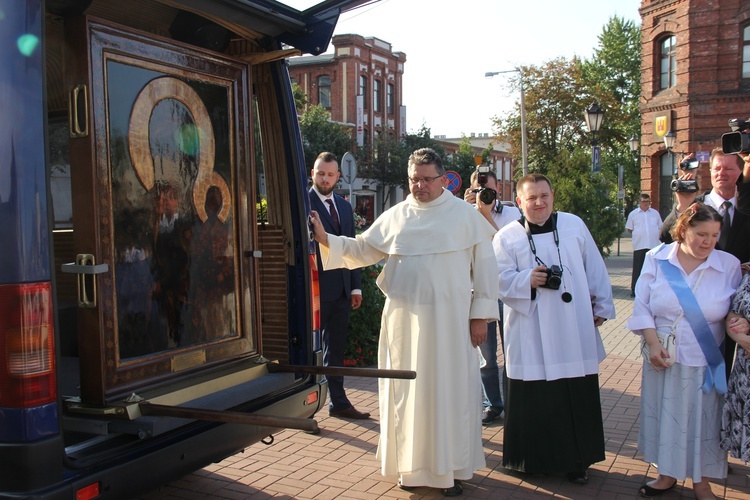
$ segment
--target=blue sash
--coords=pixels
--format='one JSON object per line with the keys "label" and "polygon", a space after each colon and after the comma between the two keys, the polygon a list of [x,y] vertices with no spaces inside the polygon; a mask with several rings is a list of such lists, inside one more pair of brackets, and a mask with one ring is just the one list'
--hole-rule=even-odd
{"label": "blue sash", "polygon": [[704,382],[702,389],[704,393],[709,393],[713,386],[719,394],[725,394],[727,390],[727,384],[724,357],[713,336],[706,320],[695,297],[678,268],[666,260],[656,259],[678,299],[679,303],[708,363],[705,373]]}

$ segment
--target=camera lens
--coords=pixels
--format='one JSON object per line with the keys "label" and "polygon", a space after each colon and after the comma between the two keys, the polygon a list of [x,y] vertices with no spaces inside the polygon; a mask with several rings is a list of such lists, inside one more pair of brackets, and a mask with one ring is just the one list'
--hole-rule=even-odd
{"label": "camera lens", "polygon": [[489,188],[482,188],[479,193],[479,198],[483,204],[493,204],[496,199],[496,191]]}

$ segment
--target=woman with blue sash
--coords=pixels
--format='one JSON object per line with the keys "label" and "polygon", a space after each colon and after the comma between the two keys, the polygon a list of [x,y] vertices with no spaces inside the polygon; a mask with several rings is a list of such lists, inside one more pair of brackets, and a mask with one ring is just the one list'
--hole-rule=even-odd
{"label": "woman with blue sash", "polygon": [[[708,478],[725,478],[727,473],[727,454],[720,446],[721,408],[727,385],[722,347],[725,335],[724,322],[730,307],[732,297],[741,279],[740,263],[736,257],[714,248],[721,229],[722,217],[712,208],[698,202],[681,214],[671,231],[673,243],[654,248],[647,254],[642,272],[637,282],[633,313],[626,326],[644,340],[644,362],[642,375],[640,427],[638,449],[644,460],[658,467],[658,478],[642,485],[638,493],[645,497],[659,496],[687,478],[692,480],[694,493],[697,499],[714,498]],[[666,348],[671,341],[674,348]]]}

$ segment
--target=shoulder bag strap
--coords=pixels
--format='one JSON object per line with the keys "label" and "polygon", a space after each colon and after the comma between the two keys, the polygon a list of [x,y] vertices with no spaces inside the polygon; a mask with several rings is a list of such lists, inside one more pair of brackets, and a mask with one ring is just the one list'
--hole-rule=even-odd
{"label": "shoulder bag strap", "polygon": [[694,295],[678,268],[665,259],[659,259],[658,262],[669,283],[677,297],[683,312],[708,363],[702,389],[707,394],[714,386],[719,394],[724,394],[727,390],[727,386],[724,357],[712,334],[708,324]]}

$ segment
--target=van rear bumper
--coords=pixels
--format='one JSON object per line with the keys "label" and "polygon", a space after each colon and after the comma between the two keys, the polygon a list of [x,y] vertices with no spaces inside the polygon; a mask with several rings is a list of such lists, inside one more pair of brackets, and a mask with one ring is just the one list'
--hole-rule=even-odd
{"label": "van rear bumper", "polygon": [[[51,486],[40,489],[38,477],[34,484],[15,482],[5,482],[4,471],[0,498],[7,499],[35,498],[58,500],[75,498],[76,491],[98,482],[101,495],[96,499],[126,499],[148,492],[192,472],[237,453],[266,437],[281,430],[276,428],[226,423],[207,423],[154,440],[144,440],[143,446],[132,453],[107,462],[98,467],[83,470],[67,469],[51,476],[50,472],[54,467],[46,468],[44,463],[49,461],[41,445],[33,454],[26,451],[28,467],[36,470],[34,463],[42,464],[37,471],[48,485],[50,477],[59,477],[60,481]],[[312,417],[326,400],[327,382],[308,385],[255,413],[267,415],[279,415],[306,418]],[[47,448],[49,458],[53,456],[59,467],[63,454],[60,444],[57,449]],[[317,402],[308,405],[308,395],[317,391]],[[14,451],[0,446],[0,454]],[[0,456],[2,463],[13,463],[2,459],[7,457]],[[29,444],[15,448],[30,448]]]}

